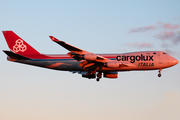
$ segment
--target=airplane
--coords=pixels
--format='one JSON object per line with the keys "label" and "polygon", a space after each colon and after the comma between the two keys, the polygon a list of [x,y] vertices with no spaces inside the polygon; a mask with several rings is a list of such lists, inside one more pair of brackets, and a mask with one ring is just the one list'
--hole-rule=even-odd
{"label": "airplane", "polygon": [[65,71],[69,71],[73,73],[78,73],[82,75],[82,77],[89,78],[89,79],[93,78],[97,81],[99,81],[102,77],[102,73],[104,78],[118,78],[118,72],[125,71],[130,71],[134,70],[138,71],[153,70],[159,70],[158,73],[159,71],[158,77],[161,77],[161,73],[162,69],[174,66],[174,65],[178,64],[179,61],[166,53],[162,51],[152,51],[134,52],[119,54],[95,54],[76,47],[58,39],[52,36],[48,36],[52,39],[51,40],[63,47],[69,51],[67,54],[54,55],[42,54],[40,53],[31,46],[25,41],[17,35],[12,31],[2,31],[10,50],[11,51],[5,50],[2,51],[6,54],[7,54],[7,60],[9,61],[21,63],[51,69]]}

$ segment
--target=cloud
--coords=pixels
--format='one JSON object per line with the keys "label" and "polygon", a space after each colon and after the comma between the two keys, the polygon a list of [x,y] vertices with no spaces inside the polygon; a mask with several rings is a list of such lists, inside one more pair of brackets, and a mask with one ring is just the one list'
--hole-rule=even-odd
{"label": "cloud", "polygon": [[158,24],[161,28],[165,29],[174,30],[179,28],[180,26],[180,25],[174,24],[175,25],[168,23],[158,22]]}
{"label": "cloud", "polygon": [[157,25],[153,25],[141,27],[133,28],[127,33],[143,32],[154,30],[161,29],[161,28],[167,30],[167,29],[170,30],[175,30],[179,28],[180,28],[180,25],[176,24],[173,24],[161,22],[157,22]]}
{"label": "cloud", "polygon": [[156,29],[156,26],[152,25],[149,26],[141,27],[131,29],[129,32],[129,33],[140,32],[146,32],[147,31]]}
{"label": "cloud", "polygon": [[[152,33],[154,34],[152,35],[151,33],[151,36],[162,41],[164,43],[165,41],[169,41],[170,43],[171,44],[176,45],[180,43],[180,25],[176,24],[167,23],[161,22],[157,22],[157,24],[155,25],[145,26],[143,27],[133,28],[127,33],[135,33],[139,32],[143,33],[141,32],[156,31]],[[167,44],[166,47],[168,47]],[[170,44],[169,46],[171,46]]]}
{"label": "cloud", "polygon": [[164,32],[160,32],[160,33],[155,35],[154,37],[161,40],[170,40],[173,44],[178,45],[176,44],[180,42],[180,31],[162,31]]}
{"label": "cloud", "polygon": [[176,34],[172,31],[165,31],[163,32],[162,32],[158,34],[155,35],[156,38],[163,40],[170,39],[174,37],[175,35]]}
{"label": "cloud", "polygon": [[122,44],[129,47],[143,48],[150,48],[154,45],[151,43],[145,43],[133,42],[135,43],[130,43]]}

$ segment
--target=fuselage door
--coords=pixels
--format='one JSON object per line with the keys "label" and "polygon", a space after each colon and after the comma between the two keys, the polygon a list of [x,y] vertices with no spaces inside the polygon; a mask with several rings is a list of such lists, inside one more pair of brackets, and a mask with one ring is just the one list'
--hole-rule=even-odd
{"label": "fuselage door", "polygon": [[162,56],[161,52],[159,52],[157,53],[158,57],[158,62],[159,64],[163,64],[162,57]]}

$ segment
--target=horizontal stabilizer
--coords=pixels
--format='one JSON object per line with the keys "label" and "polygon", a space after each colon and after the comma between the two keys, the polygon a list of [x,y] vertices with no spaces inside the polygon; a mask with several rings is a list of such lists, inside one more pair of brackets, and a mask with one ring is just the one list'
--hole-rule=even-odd
{"label": "horizontal stabilizer", "polygon": [[27,60],[31,59],[26,57],[25,57],[18,54],[14,53],[10,51],[3,50],[3,52],[7,54],[10,58],[15,59]]}

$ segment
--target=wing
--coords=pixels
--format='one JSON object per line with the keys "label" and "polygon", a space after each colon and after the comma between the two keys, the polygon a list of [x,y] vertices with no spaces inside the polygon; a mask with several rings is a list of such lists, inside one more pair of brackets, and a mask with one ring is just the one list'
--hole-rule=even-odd
{"label": "wing", "polygon": [[69,51],[71,52],[67,53],[67,55],[68,55],[79,61],[85,59],[83,60],[87,60],[99,62],[103,62],[103,63],[108,61],[111,60],[106,58],[102,56],[100,56],[95,54],[81,49],[67,43],[63,41],[61,41],[52,36],[49,37],[53,40],[51,41],[53,41],[60,45]]}
{"label": "wing", "polygon": [[114,60],[109,59],[102,56],[98,55],[95,54],[81,49],[67,43],[63,41],[61,41],[52,36],[49,37],[53,40],[51,41],[53,41],[60,45],[69,51],[70,51],[70,52],[66,54],[73,58],[77,60],[77,61],[81,61],[81,63],[79,65],[86,71],[91,71],[93,74],[93,70],[95,73],[97,69],[98,70],[101,67],[108,67],[112,68],[125,67],[134,66],[133,64],[121,62]]}

